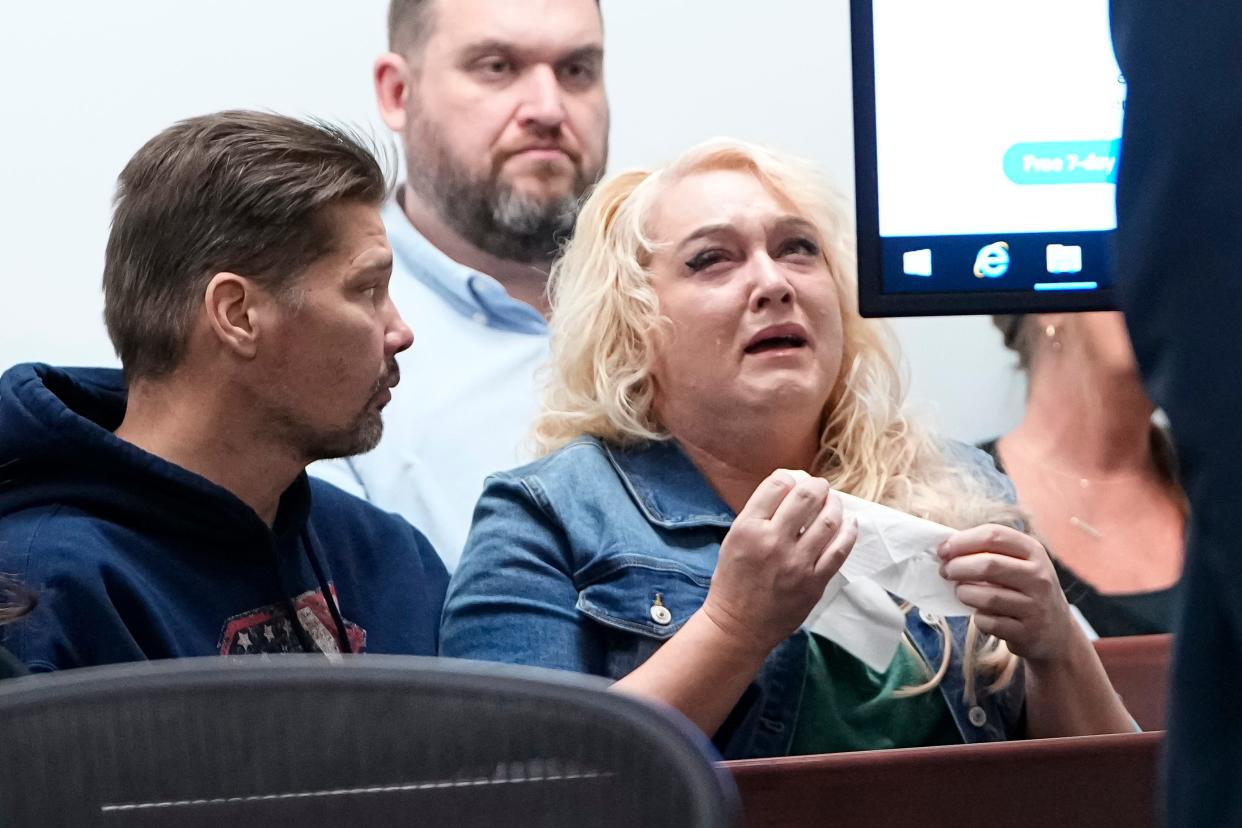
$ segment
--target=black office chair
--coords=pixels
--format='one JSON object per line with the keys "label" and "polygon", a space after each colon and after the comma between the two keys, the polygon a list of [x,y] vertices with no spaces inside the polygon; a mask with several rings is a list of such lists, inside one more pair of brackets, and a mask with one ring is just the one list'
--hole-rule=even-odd
{"label": "black office chair", "polygon": [[316,655],[193,659],[94,668],[0,682],[0,826],[98,825],[133,826],[267,825],[328,826],[410,825],[729,826],[739,822],[738,794],[728,774],[713,767],[710,743],[682,717],[621,694],[605,692],[602,680],[558,672],[451,660],[379,656],[346,657],[330,663]]}

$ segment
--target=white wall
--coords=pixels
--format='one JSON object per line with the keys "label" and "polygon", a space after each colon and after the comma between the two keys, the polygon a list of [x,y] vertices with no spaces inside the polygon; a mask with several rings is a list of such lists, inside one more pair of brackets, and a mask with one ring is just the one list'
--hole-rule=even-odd
{"label": "white wall", "polygon": [[[116,364],[102,324],[100,279],[113,181],[140,144],[178,118],[229,107],[258,107],[350,121],[386,134],[373,109],[370,64],[383,47],[386,0],[218,0],[209,4],[143,0],[112,0],[106,3],[10,3],[0,9],[0,67],[4,104],[0,143],[0,366],[28,360],[78,364]],[[605,0],[607,75],[613,109],[611,170],[657,162],[706,137],[726,134],[777,146],[822,162],[849,194],[853,185],[847,0]],[[912,371],[912,400],[949,434],[972,441],[1001,432],[1018,418],[1022,389],[986,317],[895,321]]]}

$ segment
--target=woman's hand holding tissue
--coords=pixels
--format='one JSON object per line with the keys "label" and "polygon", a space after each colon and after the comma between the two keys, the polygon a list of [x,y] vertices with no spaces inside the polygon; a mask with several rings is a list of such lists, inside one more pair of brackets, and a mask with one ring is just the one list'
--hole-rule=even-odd
{"label": "woman's hand holding tissue", "polygon": [[778,469],[761,483],[739,513],[721,545],[719,558],[705,602],[651,658],[613,685],[617,689],[660,701],[681,711],[707,734],[715,733],[773,649],[799,627],[855,545],[857,522],[844,518],[840,499],[833,496],[826,480]]}
{"label": "woman's hand holding tissue", "polygon": [[721,545],[719,561],[701,612],[728,636],[739,642],[749,642],[763,657],[798,628],[822,596],[829,580],[835,575],[853,547],[858,530],[856,521],[844,518],[841,503],[824,479],[779,469],[764,480],[741,510]]}
{"label": "woman's hand holding tissue", "polygon": [[1060,660],[1067,654],[1071,639],[1078,631],[1048,554],[1037,540],[1013,528],[989,524],[958,532],[937,549],[942,562],[940,572],[943,577],[956,583],[956,593],[959,601],[976,610],[974,617],[979,630],[1004,640],[1011,651],[1031,662]]}
{"label": "woman's hand holding tissue", "polygon": [[1092,645],[1072,617],[1046,549],[1033,538],[1011,528],[997,525],[984,525],[956,533],[939,546],[942,576],[954,582],[959,600],[976,610],[974,617],[978,629],[1004,640],[1011,651],[1026,660],[1027,736],[1036,737],[1123,733],[1136,727],[1113,689]]}

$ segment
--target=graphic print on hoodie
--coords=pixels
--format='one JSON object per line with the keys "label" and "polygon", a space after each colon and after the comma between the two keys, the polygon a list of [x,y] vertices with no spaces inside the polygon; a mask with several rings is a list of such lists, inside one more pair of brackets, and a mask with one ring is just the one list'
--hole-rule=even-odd
{"label": "graphic print on hoodie", "polygon": [[[307,634],[318,651],[328,653],[342,653],[331,610],[321,590],[312,590],[295,597],[291,602],[294,613],[292,618],[283,606],[275,605],[240,614],[227,620],[219,644],[220,655],[263,654],[302,652],[303,644],[296,632],[298,626]],[[343,619],[350,653],[365,653],[366,631],[347,619]],[[296,618],[297,627],[292,619]]]}
{"label": "graphic print on hoodie", "polygon": [[249,507],[222,487],[114,436],[125,411],[125,387],[120,371],[104,369],[61,369],[27,363],[0,376],[0,571],[11,573],[36,594],[39,604],[28,617],[4,630],[4,645],[34,671],[138,660],[248,652],[331,651],[435,655],[447,575],[444,565],[421,533],[401,519],[302,473],[284,493],[271,528]]}

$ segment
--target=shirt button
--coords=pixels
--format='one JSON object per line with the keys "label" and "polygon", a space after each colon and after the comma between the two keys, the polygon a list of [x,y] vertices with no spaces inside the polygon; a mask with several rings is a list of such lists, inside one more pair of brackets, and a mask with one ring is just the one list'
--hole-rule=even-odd
{"label": "shirt button", "polygon": [[973,726],[980,728],[986,724],[987,720],[987,716],[982,707],[974,706],[968,712],[968,719]]}
{"label": "shirt button", "polygon": [[929,626],[938,626],[940,619],[937,615],[926,610],[921,610],[918,615],[922,621]]}
{"label": "shirt button", "polygon": [[655,623],[662,626],[668,625],[672,619],[671,611],[661,603],[656,603],[651,606],[650,611],[650,616]]}

